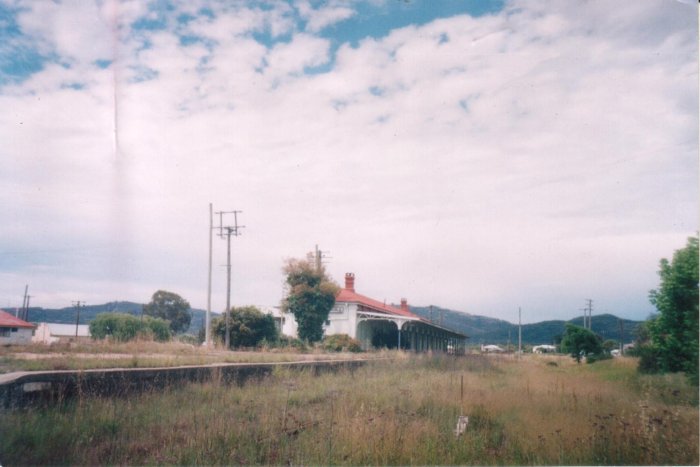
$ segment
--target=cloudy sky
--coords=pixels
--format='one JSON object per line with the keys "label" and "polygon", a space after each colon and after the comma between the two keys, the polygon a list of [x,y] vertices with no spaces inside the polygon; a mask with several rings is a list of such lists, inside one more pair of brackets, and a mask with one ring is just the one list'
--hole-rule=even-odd
{"label": "cloudy sky", "polygon": [[[283,294],[283,259],[303,256],[317,244],[329,254],[328,272],[341,284],[345,272],[355,272],[357,292],[391,303],[405,296],[412,305],[436,305],[516,322],[519,305],[525,322],[572,318],[593,298],[594,311],[642,320],[653,311],[647,292],[658,285],[658,260],[672,255],[698,228],[698,14],[696,1],[560,1],[402,0],[261,2],[188,0],[0,0],[0,214],[0,307],[21,306],[25,283],[29,285],[33,306],[64,307],[79,299],[93,305],[113,300],[148,301],[157,288],[177,292],[198,308],[206,308],[210,202],[216,211],[239,209],[243,235],[233,239],[233,304],[277,305]],[[213,311],[225,307],[225,241],[214,236]]]}

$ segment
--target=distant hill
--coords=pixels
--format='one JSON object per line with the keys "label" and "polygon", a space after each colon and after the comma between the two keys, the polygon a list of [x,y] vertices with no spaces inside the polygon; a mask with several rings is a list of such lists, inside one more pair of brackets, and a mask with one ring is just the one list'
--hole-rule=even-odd
{"label": "distant hill", "polygon": [[[476,315],[433,306],[432,311],[432,321],[438,325],[442,316],[443,326],[463,333],[470,337],[469,344],[518,344],[518,325],[503,320]],[[546,344],[551,344],[564,333],[566,322],[582,326],[584,317],[580,316],[568,321],[558,320],[546,321],[522,325],[522,342],[529,345]],[[620,340],[619,318],[610,314],[592,316],[592,330],[604,339]],[[636,321],[623,319],[624,341],[628,343],[634,340],[636,328],[643,321]],[[431,315],[430,307],[416,307],[411,306],[410,310],[423,318],[430,319]]]}
{"label": "distant hill", "polygon": [[[90,305],[80,308],[80,324],[87,324],[93,320],[98,314],[108,312],[115,312],[131,314],[135,316],[140,316],[142,312],[142,304],[128,301],[115,301],[99,305]],[[71,324],[75,324],[76,320],[76,311],[75,307],[68,307],[57,309],[48,309],[37,307],[30,307],[28,319],[32,323],[45,322]],[[206,310],[192,308],[192,319],[187,333],[197,335],[200,329],[204,328]],[[212,312],[212,317],[219,315],[217,313]],[[15,312],[11,309],[5,309],[9,312]]]}
{"label": "distant hill", "polygon": [[[433,306],[432,317],[434,323],[439,324],[442,314],[443,326],[463,333],[470,337],[469,344],[518,344],[518,326],[507,321]],[[534,345],[551,343],[564,333],[566,322],[582,326],[584,317],[577,317],[569,321],[555,320],[522,325],[522,340],[524,344]],[[80,324],[89,324],[99,313],[110,312],[118,312],[141,316],[142,304],[128,301],[116,301],[98,305],[83,306],[80,311]],[[29,307],[29,322],[46,322],[75,324],[76,312],[74,307],[55,309]],[[592,316],[593,331],[605,339],[619,340],[619,318],[609,314]],[[192,309],[192,320],[187,333],[195,335],[204,327],[206,310]],[[641,321],[623,320],[625,343],[632,342],[635,336],[634,331]],[[430,307],[418,307],[410,306],[411,311],[424,318],[430,319]],[[212,312],[212,318],[220,314]],[[6,309],[10,312],[15,310]]]}

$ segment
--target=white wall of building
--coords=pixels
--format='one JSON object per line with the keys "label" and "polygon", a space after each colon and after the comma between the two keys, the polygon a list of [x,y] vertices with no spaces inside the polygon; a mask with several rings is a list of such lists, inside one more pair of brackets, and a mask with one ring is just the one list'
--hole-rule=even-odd
{"label": "white wall of building", "polygon": [[[76,337],[76,326],[72,324],[46,323],[39,323],[35,333],[31,340],[35,343],[51,344],[58,342],[62,339],[66,340]],[[89,325],[84,324],[78,326],[77,333],[77,337],[82,338],[90,337]]]}
{"label": "white wall of building", "polygon": [[30,344],[32,341],[32,333],[33,329],[29,328],[15,327],[17,328],[2,327],[0,330],[0,345]]}
{"label": "white wall of building", "polygon": [[342,302],[336,304],[329,314],[328,322],[324,327],[324,335],[345,334],[353,338],[356,338],[357,325],[357,304],[353,303],[346,303]]}
{"label": "white wall of building", "polygon": [[[329,315],[327,322],[323,327],[324,331],[324,336],[339,334],[346,334],[353,338],[356,338],[357,326],[357,303],[336,303]],[[277,309],[266,311],[281,322],[281,331],[283,335],[294,338],[298,338],[298,326],[293,314],[289,313],[283,313]]]}

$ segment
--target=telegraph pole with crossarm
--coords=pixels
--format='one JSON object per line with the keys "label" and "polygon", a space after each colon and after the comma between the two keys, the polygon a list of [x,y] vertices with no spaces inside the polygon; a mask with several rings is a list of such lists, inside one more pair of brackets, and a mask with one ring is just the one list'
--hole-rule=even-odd
{"label": "telegraph pole with crossarm", "polygon": [[[218,237],[227,239],[227,292],[225,316],[225,347],[228,351],[230,344],[230,305],[231,283],[231,236],[240,236],[240,230],[246,226],[239,226],[238,224],[237,215],[243,212],[239,210],[234,210],[232,211],[220,211],[215,214],[219,215],[220,223]],[[234,220],[233,225],[228,225],[224,226],[223,218],[225,214],[233,214]]]}

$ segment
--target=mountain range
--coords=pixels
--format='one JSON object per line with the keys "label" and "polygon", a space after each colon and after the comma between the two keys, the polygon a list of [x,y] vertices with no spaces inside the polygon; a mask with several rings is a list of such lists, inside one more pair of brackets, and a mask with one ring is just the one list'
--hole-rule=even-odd
{"label": "mountain range", "polygon": [[[518,325],[504,320],[452,310],[435,306],[430,307],[411,306],[410,310],[420,316],[446,328],[460,332],[468,336],[470,345],[489,344],[518,344]],[[579,316],[570,320],[552,320],[522,325],[522,342],[527,345],[552,344],[562,337],[567,323],[583,326],[583,317]],[[610,314],[602,314],[592,316],[592,330],[604,339],[620,340],[622,324],[623,343],[628,343],[634,341],[636,328],[643,322],[623,319]],[[143,304],[126,301],[115,301],[99,305],[84,306],[80,308],[80,324],[86,324],[93,320],[99,313],[110,312],[118,312],[141,316]],[[75,323],[77,315],[75,306],[57,309],[47,309],[36,307],[30,307],[28,320],[32,322]],[[206,311],[193,307],[191,323],[187,333],[195,335],[204,327]],[[212,312],[212,318],[220,314]],[[6,309],[6,311],[13,313],[14,309]]]}
{"label": "mountain range", "polygon": [[[410,310],[416,314],[438,325],[461,332],[469,336],[469,344],[511,344],[518,345],[518,325],[507,321],[438,307],[417,307],[411,306]],[[564,332],[567,323],[583,326],[583,315],[567,321],[561,320],[552,320],[522,325],[522,343],[531,345],[551,344],[560,339]],[[617,318],[610,314],[592,315],[591,322],[593,331],[605,340],[610,339],[621,341],[621,327],[624,344],[632,342],[636,336],[636,328],[643,322]]]}

